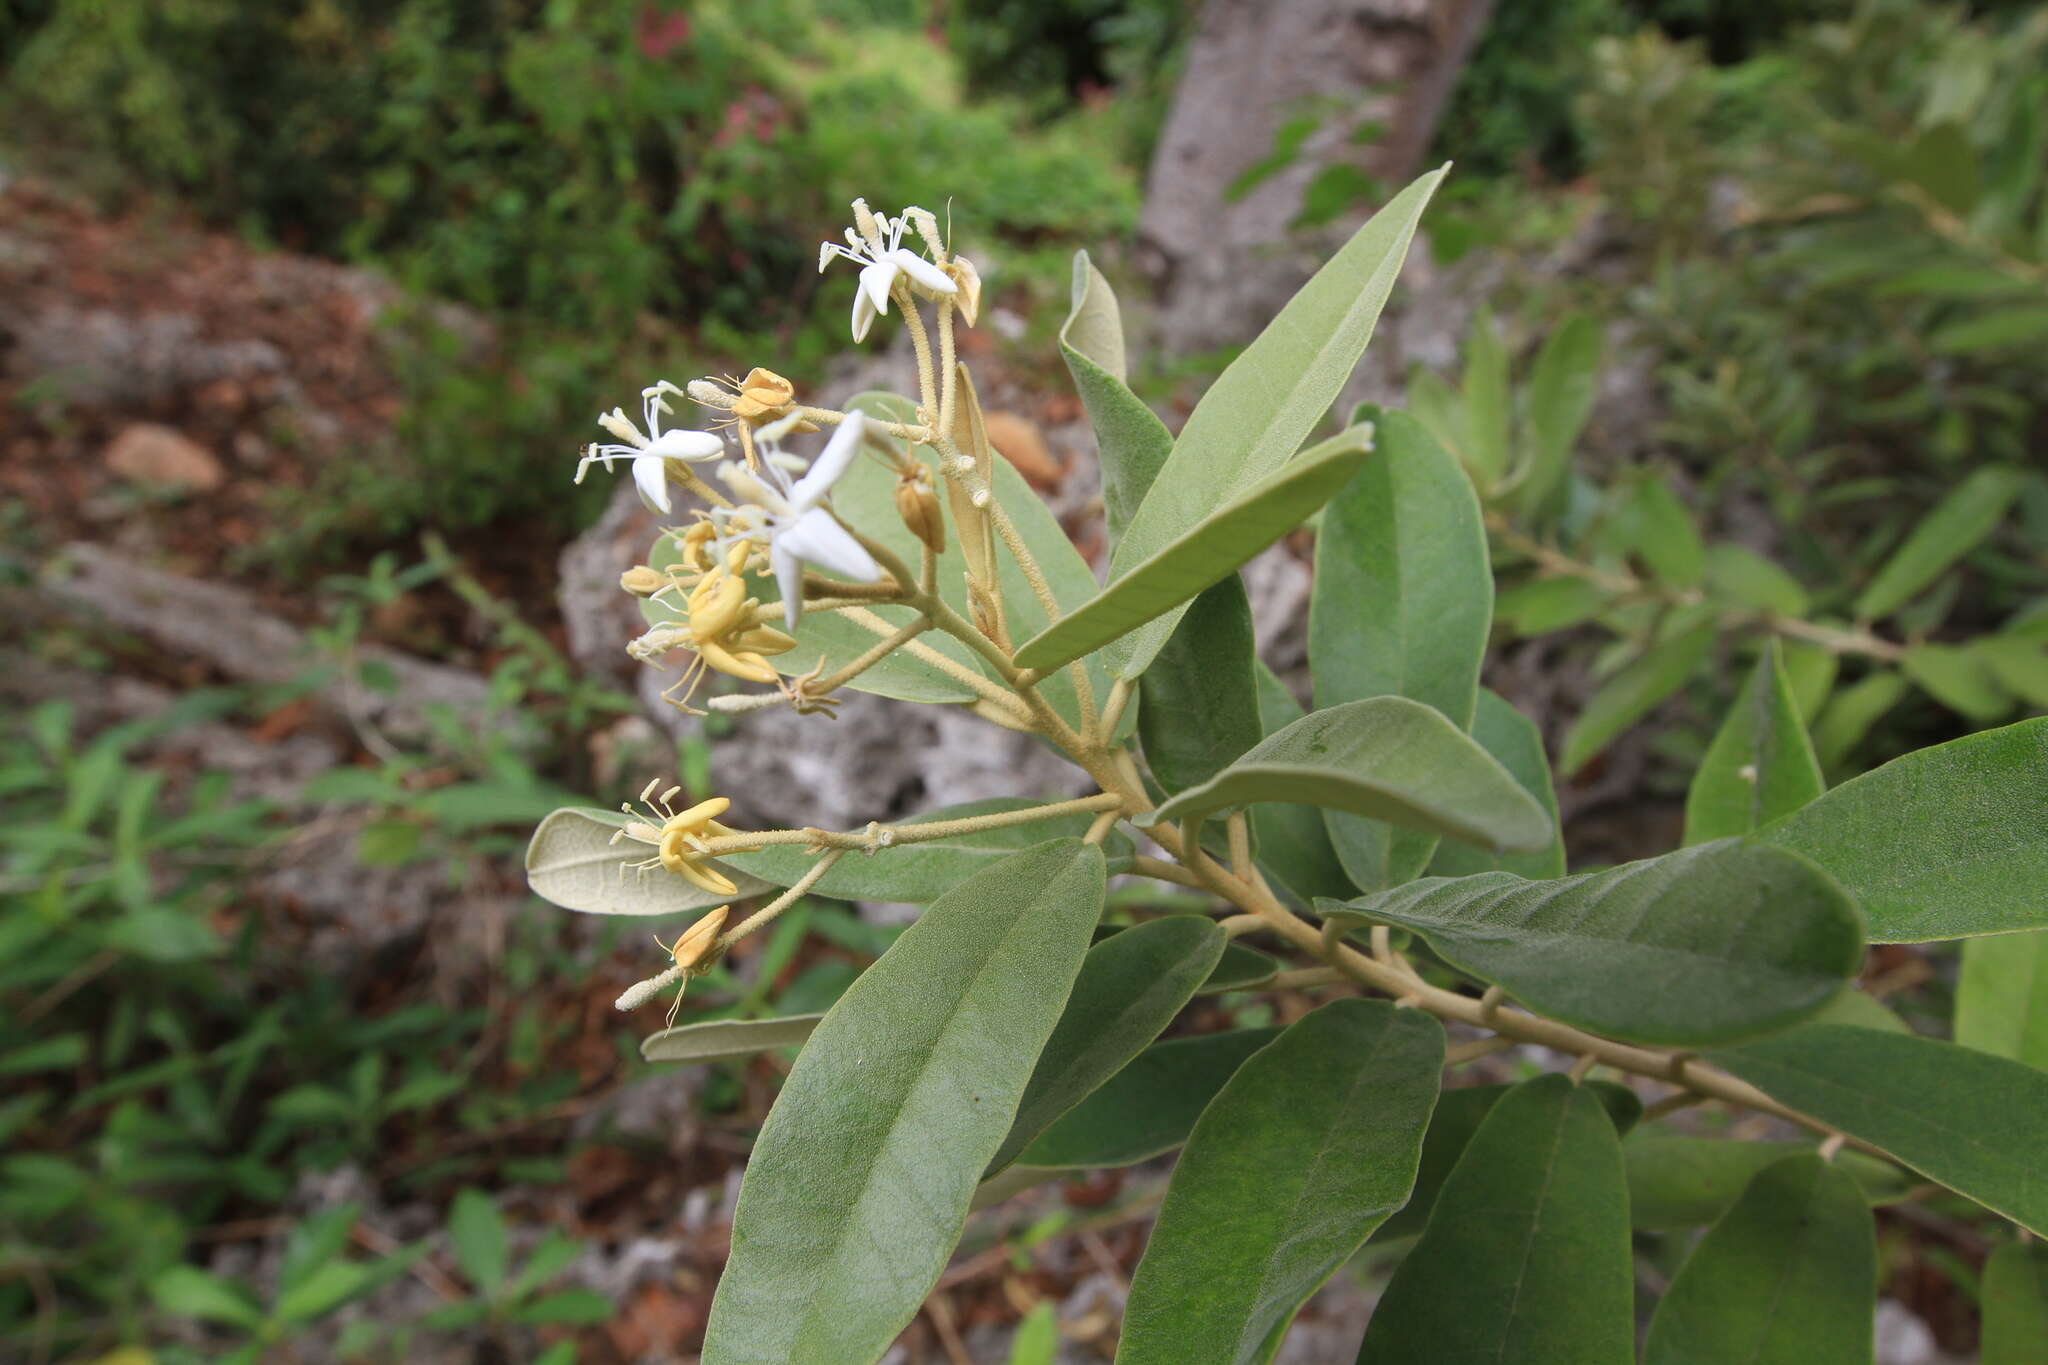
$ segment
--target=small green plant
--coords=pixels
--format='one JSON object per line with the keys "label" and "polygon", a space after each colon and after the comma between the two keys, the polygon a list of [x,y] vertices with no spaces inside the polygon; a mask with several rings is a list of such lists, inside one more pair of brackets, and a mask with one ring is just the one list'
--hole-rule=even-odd
{"label": "small green plant", "polygon": [[[1070,800],[999,799],[850,830],[725,828],[726,799],[655,780],[620,811],[562,808],[540,824],[527,854],[533,889],[571,911],[633,917],[693,916],[660,972],[618,997],[629,1011],[710,975],[732,946],[794,914],[808,892],[922,905],[922,915],[817,1016],[690,1021],[647,1038],[645,1056],[692,1062],[802,1044],[748,1164],[703,1359],[848,1364],[879,1359],[932,1291],[977,1197],[1181,1149],[1154,1231],[1130,1288],[1120,1362],[1267,1361],[1302,1303],[1373,1236],[1415,1236],[1368,1326],[1360,1361],[1630,1362],[1636,1354],[1633,1228],[1709,1227],[1655,1305],[1648,1360],[1868,1360],[1879,1267],[1871,1206],[1912,1192],[1982,1209],[2001,1292],[1985,1296],[1986,1341],[2022,1341],[2048,1308],[2036,1233],[2048,1230],[2048,1087],[2028,973],[2048,923],[2048,720],[2031,720],[1917,752],[1828,790],[1778,647],[1770,640],[1692,778],[1683,847],[1619,867],[1568,875],[1546,753],[1534,725],[1478,682],[1495,606],[1485,513],[1465,468],[1415,415],[1366,408],[1331,435],[1317,431],[1368,342],[1441,169],[1394,196],[1221,375],[1174,437],[1129,389],[1117,301],[1083,254],[1061,347],[1098,438],[1111,569],[1099,584],[1047,508],[989,447],[956,334],[978,311],[979,275],[924,209],[879,217],[855,200],[853,228],[823,253],[860,266],[855,341],[887,319],[908,331],[919,366],[916,396],[861,395],[843,411],[809,404],[772,371],[645,388],[640,423],[614,408],[578,469],[624,462],[649,505],[673,515],[678,487],[697,503],[622,578],[649,620],[633,656],[686,660],[672,699],[736,718],[774,706],[829,713],[843,687],[967,710],[1065,753],[1094,789]],[[1313,710],[1257,663],[1241,564],[1319,513],[1309,632]],[[1916,1035],[1856,983],[1867,944],[1955,940],[1972,944],[1953,1043]],[[1197,993],[1268,984],[1329,994],[1298,1022],[1159,1041]],[[1683,1138],[1660,1121],[1700,1103],[1768,1115],[1810,1136],[1790,1144]],[[1548,1049],[1568,1066],[1512,1086],[1445,1088],[1445,1072],[1515,1045]],[[1193,911],[1104,922],[1112,871],[1194,896]],[[1587,370],[1564,362],[1571,402],[1538,402],[1538,433],[1570,445]],[[1562,473],[1533,484],[1503,452],[1487,489],[1546,504]],[[680,428],[671,402],[686,395],[712,414],[712,430]],[[1704,1169],[1707,1194],[1676,1213],[1666,1192]],[[831,432],[810,459],[789,448],[806,427]]]}
{"label": "small green plant", "polygon": [[[1979,466],[1901,525],[1889,515],[1842,559],[1825,554],[1825,524],[1793,525],[1781,536],[1800,573],[1733,536],[1709,537],[1662,469],[1636,468],[1597,483],[1573,457],[1598,383],[1603,340],[1591,316],[1575,314],[1549,334],[1518,383],[1494,322],[1482,313],[1469,336],[1461,382],[1455,387],[1424,371],[1412,376],[1410,394],[1417,415],[1458,459],[1478,490],[1502,584],[1495,617],[1516,635],[1533,636],[1591,624],[1609,637],[1594,662],[1602,682],[1564,738],[1559,766],[1568,774],[1581,770],[1615,737],[1708,671],[1722,639],[1749,653],[1773,637],[1824,764],[1839,769],[1874,726],[1917,689],[1972,725],[1994,724],[2018,710],[2048,707],[2048,615],[2022,593],[2048,587],[2048,573],[2024,567],[2048,545],[2023,511],[2023,500],[2048,496],[2040,475],[2000,462]],[[1982,598],[2007,596],[2009,618],[1983,621]],[[1877,480],[1858,497],[1870,505],[1895,493],[1893,480]]]}

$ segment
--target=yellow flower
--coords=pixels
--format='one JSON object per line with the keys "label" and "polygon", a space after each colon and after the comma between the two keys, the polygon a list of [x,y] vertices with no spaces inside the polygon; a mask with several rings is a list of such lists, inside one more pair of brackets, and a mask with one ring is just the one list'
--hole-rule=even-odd
{"label": "yellow flower", "polygon": [[[772,685],[780,676],[767,658],[795,648],[795,639],[779,630],[755,622],[759,601],[747,594],[744,573],[750,547],[744,543],[732,546],[725,561],[702,572],[685,599],[681,623],[652,628],[627,647],[636,658],[651,659],[676,648],[694,649],[698,657],[664,696],[673,701],[676,690],[685,692],[679,704],[685,709],[708,668],[748,681]],[[684,538],[684,561],[696,565],[707,561],[707,549],[695,526]]]}
{"label": "yellow flower", "polygon": [[[627,838],[656,847],[655,856],[631,866],[648,871],[658,866],[717,896],[737,896],[737,885],[710,863],[704,849],[706,839],[728,837],[737,833],[714,819],[730,807],[729,798],[715,797],[678,812],[669,804],[682,788],[673,786],[656,796],[657,778],[645,787],[639,798],[648,818],[634,820],[613,836],[613,844]],[[630,816],[638,815],[631,804],[623,804],[621,810]],[[754,851],[741,847],[733,852]]]}

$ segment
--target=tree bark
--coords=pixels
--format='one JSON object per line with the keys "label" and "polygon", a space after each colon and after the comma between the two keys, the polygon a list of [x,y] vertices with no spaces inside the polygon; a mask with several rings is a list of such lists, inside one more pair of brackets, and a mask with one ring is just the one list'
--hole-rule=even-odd
{"label": "tree bark", "polygon": [[[1452,87],[1494,0],[1208,0],[1151,167],[1140,231],[1140,263],[1159,291],[1161,343],[1167,350],[1184,351],[1245,342],[1366,214],[1364,207],[1315,231],[1294,232],[1305,189],[1323,168],[1347,161],[1391,191],[1416,173]],[[1246,172],[1274,153],[1276,133],[1291,120],[1307,116],[1319,122],[1290,163],[1234,198],[1227,192]]]}

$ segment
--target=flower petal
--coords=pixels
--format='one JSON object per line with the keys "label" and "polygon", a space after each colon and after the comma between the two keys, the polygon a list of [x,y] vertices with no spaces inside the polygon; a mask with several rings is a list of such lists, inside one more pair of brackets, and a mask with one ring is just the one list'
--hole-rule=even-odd
{"label": "flower petal", "polygon": [[667,476],[663,457],[652,453],[636,456],[632,462],[632,475],[643,503],[652,510],[665,514],[670,513],[672,505],[667,485]]}
{"label": "flower petal", "polygon": [[783,534],[777,534],[770,541],[770,561],[783,604],[786,624],[790,631],[796,630],[801,613],[802,567],[796,547],[785,543]]}
{"label": "flower petal", "polygon": [[778,529],[774,537],[773,553],[790,555],[852,580],[863,582],[879,581],[883,572],[864,547],[828,512],[819,507],[804,512],[792,522]]}
{"label": "flower petal", "polygon": [[849,411],[807,473],[793,485],[789,498],[792,507],[799,513],[809,510],[818,503],[845,472],[857,454],[866,420],[860,411]]}
{"label": "flower petal", "polygon": [[891,255],[863,268],[859,281],[861,290],[870,297],[878,314],[887,316],[890,293],[901,266],[893,259],[897,253]]}
{"label": "flower petal", "polygon": [[853,340],[857,343],[863,342],[871,326],[875,316],[874,304],[864,289],[857,289],[852,312],[851,327]]}
{"label": "flower petal", "polygon": [[715,433],[698,430],[676,429],[660,433],[648,447],[648,453],[693,462],[698,462],[722,456],[726,449],[724,440]]}
{"label": "flower petal", "polygon": [[934,294],[951,295],[957,292],[957,284],[935,264],[926,260],[909,249],[900,247],[890,252],[886,260],[909,274],[914,281]]}

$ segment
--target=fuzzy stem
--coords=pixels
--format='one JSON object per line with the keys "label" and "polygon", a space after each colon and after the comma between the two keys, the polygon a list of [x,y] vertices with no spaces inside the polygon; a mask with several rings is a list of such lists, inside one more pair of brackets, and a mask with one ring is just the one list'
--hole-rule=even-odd
{"label": "fuzzy stem", "polygon": [[705,961],[714,960],[741,939],[770,923],[811,889],[823,877],[845,852],[844,848],[828,848],[795,884],[718,939],[706,955]]}
{"label": "fuzzy stem", "polygon": [[702,850],[707,856],[750,851],[766,846],[793,845],[871,851],[1053,819],[1086,812],[1119,812],[1124,798],[1105,792],[1092,796],[988,815],[887,826],[876,824],[861,830],[837,832],[811,828],[737,833],[702,841]]}

